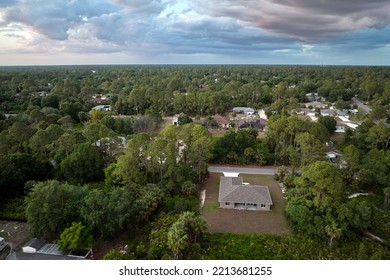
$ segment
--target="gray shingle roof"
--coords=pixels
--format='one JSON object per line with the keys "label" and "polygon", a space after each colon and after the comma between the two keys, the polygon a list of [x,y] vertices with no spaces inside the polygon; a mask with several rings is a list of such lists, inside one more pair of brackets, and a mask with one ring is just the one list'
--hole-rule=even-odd
{"label": "gray shingle roof", "polygon": [[245,203],[264,204],[273,205],[272,200],[267,186],[247,185],[243,185],[242,177],[228,177],[220,176],[219,202],[228,202]]}
{"label": "gray shingle roof", "polygon": [[22,247],[31,247],[37,250],[41,248],[42,246],[46,244],[46,241],[41,239],[35,238],[34,238],[30,240]]}
{"label": "gray shingle roof", "polygon": [[11,253],[6,259],[9,260],[86,260],[83,258],[75,257],[64,255],[40,254],[42,253],[30,253],[16,252]]}

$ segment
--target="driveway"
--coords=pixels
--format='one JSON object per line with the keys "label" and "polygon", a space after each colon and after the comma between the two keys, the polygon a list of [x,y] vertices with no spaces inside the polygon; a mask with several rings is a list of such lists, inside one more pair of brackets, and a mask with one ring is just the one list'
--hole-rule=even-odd
{"label": "driveway", "polygon": [[208,171],[211,173],[235,173],[244,174],[263,175],[269,175],[273,176],[275,173],[276,167],[242,167],[230,166],[216,165],[213,165],[209,166]]}

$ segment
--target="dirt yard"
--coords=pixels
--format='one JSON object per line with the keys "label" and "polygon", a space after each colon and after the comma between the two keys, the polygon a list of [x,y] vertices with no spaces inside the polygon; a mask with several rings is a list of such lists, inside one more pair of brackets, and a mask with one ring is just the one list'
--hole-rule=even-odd
{"label": "dirt yard", "polygon": [[273,202],[272,211],[254,211],[246,210],[224,209],[220,209],[218,203],[219,181],[220,174],[210,174],[210,175],[205,184],[206,196],[205,203],[200,212],[207,221],[209,232],[251,233],[290,234],[287,222],[283,214],[284,210],[284,201],[282,193],[276,181],[274,181],[272,176],[248,175],[241,176],[244,178],[244,182],[248,182],[252,184],[268,186]]}
{"label": "dirt yard", "polygon": [[24,222],[8,221],[0,220],[0,236],[4,238],[9,247],[0,253],[0,260],[5,259],[8,254],[10,250],[15,251],[20,250],[23,245],[30,239],[30,228],[28,224]]}

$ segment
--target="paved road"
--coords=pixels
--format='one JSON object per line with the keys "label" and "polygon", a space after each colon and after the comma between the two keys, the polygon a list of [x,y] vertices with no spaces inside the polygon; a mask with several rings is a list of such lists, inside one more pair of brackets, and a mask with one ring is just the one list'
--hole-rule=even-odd
{"label": "paved road", "polygon": [[353,97],[352,100],[359,108],[363,109],[366,113],[370,113],[371,111],[371,109],[369,108],[370,107],[364,104],[359,100],[357,98]]}
{"label": "paved road", "polygon": [[[371,108],[368,107],[370,106],[365,105],[359,100],[353,96],[352,101],[356,103],[359,108],[363,109],[366,113],[370,114],[371,112]],[[387,127],[390,127],[390,124],[382,121],[376,120],[375,119],[374,123],[377,124],[381,122]]]}
{"label": "paved road", "polygon": [[276,168],[272,167],[263,168],[257,167],[238,167],[218,166],[209,166],[208,171],[211,173],[221,173],[225,172],[238,173],[246,174],[265,175],[274,175],[275,173]]}

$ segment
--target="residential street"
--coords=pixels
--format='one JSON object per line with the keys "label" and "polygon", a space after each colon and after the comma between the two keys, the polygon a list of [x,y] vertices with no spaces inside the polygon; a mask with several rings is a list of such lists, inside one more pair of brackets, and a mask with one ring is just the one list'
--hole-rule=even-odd
{"label": "residential street", "polygon": [[271,176],[275,174],[276,167],[264,167],[266,168],[258,167],[233,167],[217,165],[211,165],[213,166],[209,166],[208,171],[211,173],[221,173],[225,172],[234,173],[248,174],[263,175],[271,175]]}
{"label": "residential street", "polygon": [[[371,108],[368,107],[370,106],[365,105],[359,100],[357,98],[353,97],[351,100],[360,108],[362,109],[369,114],[371,113]],[[390,127],[390,124],[385,122],[382,123],[387,127]],[[381,121],[375,120],[377,121],[374,121],[375,124],[377,124]]]}
{"label": "residential street", "polygon": [[370,113],[371,111],[372,110],[368,107],[370,106],[365,105],[359,100],[357,98],[353,97],[352,100],[357,106],[365,111],[365,112]]}

